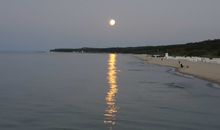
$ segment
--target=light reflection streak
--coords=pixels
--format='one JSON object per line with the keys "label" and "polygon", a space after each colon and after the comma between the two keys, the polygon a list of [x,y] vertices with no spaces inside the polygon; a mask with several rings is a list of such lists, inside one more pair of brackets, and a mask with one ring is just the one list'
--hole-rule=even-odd
{"label": "light reflection streak", "polygon": [[118,108],[117,109],[116,100],[116,96],[118,91],[117,78],[117,55],[115,54],[109,54],[108,63],[108,70],[107,77],[109,88],[109,89],[106,96],[105,100],[106,100],[107,107],[104,114],[105,118],[104,123],[109,126],[109,130],[113,129],[112,128],[116,123],[116,116]]}

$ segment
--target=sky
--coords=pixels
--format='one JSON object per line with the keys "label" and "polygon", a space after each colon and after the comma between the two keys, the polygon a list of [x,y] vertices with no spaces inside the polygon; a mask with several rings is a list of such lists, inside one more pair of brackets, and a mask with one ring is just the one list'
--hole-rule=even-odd
{"label": "sky", "polygon": [[[57,48],[99,47],[115,47],[138,46],[156,45],[177,44],[207,40],[208,39],[216,39],[220,38],[220,0],[0,0],[0,50],[45,50]],[[109,27],[108,22],[111,18],[115,19],[117,23],[114,27]]]}

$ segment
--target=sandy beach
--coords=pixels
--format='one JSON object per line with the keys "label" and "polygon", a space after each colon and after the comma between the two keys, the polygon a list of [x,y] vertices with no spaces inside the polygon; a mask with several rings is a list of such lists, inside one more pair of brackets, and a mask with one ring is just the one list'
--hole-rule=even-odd
{"label": "sandy beach", "polygon": [[[154,58],[148,55],[135,55],[136,57],[141,59],[147,62],[147,63],[160,65],[165,66],[172,67],[176,68],[177,71],[182,73],[191,75],[204,79],[215,82],[216,83],[220,85],[220,64],[209,63],[199,62],[195,62],[183,60],[179,60],[160,58]],[[182,63],[182,68],[181,66]]]}

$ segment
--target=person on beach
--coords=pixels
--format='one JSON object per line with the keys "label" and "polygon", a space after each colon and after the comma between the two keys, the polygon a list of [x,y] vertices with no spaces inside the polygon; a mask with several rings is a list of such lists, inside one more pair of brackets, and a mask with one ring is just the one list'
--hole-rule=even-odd
{"label": "person on beach", "polygon": [[180,66],[182,69],[184,67],[182,63],[181,62]]}

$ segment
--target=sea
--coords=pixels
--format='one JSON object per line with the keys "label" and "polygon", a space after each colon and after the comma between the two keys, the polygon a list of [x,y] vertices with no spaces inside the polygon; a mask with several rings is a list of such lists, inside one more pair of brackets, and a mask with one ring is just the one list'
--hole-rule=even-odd
{"label": "sea", "polygon": [[148,64],[132,55],[114,54],[55,53],[43,52],[11,53],[0,53],[0,130],[220,130],[220,85],[191,76],[178,73],[172,68]]}

